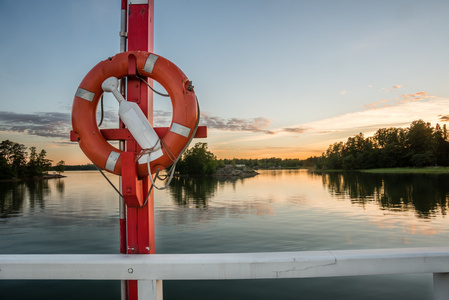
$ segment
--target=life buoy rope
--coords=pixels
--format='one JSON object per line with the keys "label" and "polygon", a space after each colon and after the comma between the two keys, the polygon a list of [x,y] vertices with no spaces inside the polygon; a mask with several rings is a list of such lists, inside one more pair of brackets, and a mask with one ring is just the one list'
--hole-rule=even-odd
{"label": "life buoy rope", "polygon": [[[124,78],[133,74],[132,67],[135,63],[135,74],[139,77],[148,77],[158,82],[164,87],[171,99],[173,111],[173,118],[169,129],[165,135],[160,138],[160,149],[144,150],[140,157],[136,156],[137,173],[140,178],[153,174],[158,170],[162,170],[173,164],[187,147],[194,135],[199,121],[199,107],[191,82],[178,67],[168,60],[152,53],[141,51],[122,52],[99,63],[84,77],[75,94],[72,110],[72,122],[73,130],[79,137],[78,142],[80,147],[87,157],[96,165],[102,169],[120,176],[122,167],[120,156],[122,151],[109,144],[102,135],[97,125],[96,118],[96,112],[99,101],[103,93],[101,86],[108,77]],[[151,169],[148,168],[148,161],[151,161]]]}
{"label": "life buoy rope", "polygon": [[[156,170],[156,174],[154,180],[151,175],[150,177],[151,183],[152,183],[151,188],[155,188],[159,190],[162,190],[167,188],[171,181],[173,177],[177,162],[178,162],[181,156],[180,154],[173,162],[171,166],[169,171],[167,172],[168,174],[169,179],[168,179],[163,187],[160,187],[156,186],[155,181],[156,178],[163,180],[165,180],[159,177],[159,170]],[[186,150],[191,141],[195,135],[199,125],[199,117],[195,125],[194,131],[189,141],[185,146],[181,152],[181,155]],[[147,160],[148,169],[151,170],[149,157]],[[198,114],[200,114],[200,110],[199,105],[197,100],[197,104]],[[164,143],[162,139],[161,142],[162,146],[164,146]]]}

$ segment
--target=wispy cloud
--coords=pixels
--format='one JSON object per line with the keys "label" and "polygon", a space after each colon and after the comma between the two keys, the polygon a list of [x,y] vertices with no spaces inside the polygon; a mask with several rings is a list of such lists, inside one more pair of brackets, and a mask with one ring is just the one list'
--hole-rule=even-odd
{"label": "wispy cloud", "polygon": [[[375,108],[384,103],[388,102],[388,100],[387,99],[383,99],[380,101],[376,102],[366,105],[363,106],[366,108]],[[384,106],[387,105],[389,104],[384,104]]]}
{"label": "wispy cloud", "polygon": [[155,110],[153,114],[153,118],[154,122],[157,126],[169,126],[172,118],[172,113],[171,111]]}
{"label": "wispy cloud", "polygon": [[[309,128],[308,134],[325,133],[349,136],[361,132],[369,133],[383,127],[393,127],[408,126],[412,121],[420,119],[433,123],[440,121],[446,122],[449,121],[449,115],[442,115],[438,113],[447,110],[449,103],[449,98],[435,98],[428,101],[414,101],[404,102],[400,104],[388,106],[351,113],[341,115],[304,124],[300,124],[294,127]],[[425,95],[429,98],[427,94],[417,93],[413,95]]]}
{"label": "wispy cloud", "polygon": [[396,90],[397,89],[404,87],[403,85],[398,84],[396,85],[395,85],[391,88],[383,88],[381,89],[385,92],[392,92]]}
{"label": "wispy cloud", "polygon": [[244,132],[261,133],[270,135],[274,135],[282,132],[294,134],[298,135],[307,132],[310,128],[302,126],[292,126],[279,128],[274,130],[268,129],[271,123],[270,119],[264,117],[250,118],[246,119],[242,118],[224,118],[213,116],[207,113],[202,113],[201,118],[200,125],[208,126],[208,129],[216,129],[226,131],[237,131]]}
{"label": "wispy cloud", "polygon": [[44,112],[32,114],[17,113],[4,111],[0,111],[0,131],[5,131],[16,132],[45,137],[62,137],[67,138],[71,129],[70,117],[70,113],[48,112]]}
{"label": "wispy cloud", "polygon": [[414,94],[404,94],[400,96],[400,97],[404,99],[399,102],[401,103],[417,101],[420,101],[425,99],[426,98],[431,98],[436,97],[430,95],[426,92],[418,92]]}
{"label": "wispy cloud", "polygon": [[438,115],[440,121],[445,122],[449,122],[449,115]]}
{"label": "wispy cloud", "polygon": [[281,132],[285,132],[297,134],[302,134],[308,131],[310,129],[306,127],[285,127],[278,130]]}
{"label": "wispy cloud", "polygon": [[213,116],[207,113],[202,113],[201,115],[200,124],[206,126],[211,129],[227,130],[232,131],[238,131],[253,132],[269,134],[275,134],[271,130],[265,129],[270,125],[271,121],[269,119],[262,117],[244,119],[246,118],[224,118]]}
{"label": "wispy cloud", "polygon": [[[52,112],[24,113],[19,113],[4,111],[0,111],[0,131],[23,133],[25,134],[53,138],[61,138],[68,139],[71,128],[71,113]],[[103,117],[103,123],[104,127],[115,126],[111,124],[118,124],[117,112],[105,111]],[[98,120],[101,119],[99,115]]]}
{"label": "wispy cloud", "polygon": [[[365,108],[372,109],[377,109],[380,107],[384,107],[397,105],[402,104],[409,102],[421,101],[428,98],[434,98],[436,97],[431,95],[426,92],[421,91],[413,94],[404,94],[400,95],[400,98],[396,98],[389,103],[388,104],[389,100],[385,99],[383,99],[379,101],[364,105]],[[402,85],[395,85],[394,88],[398,88],[403,86]],[[394,91],[394,89],[390,89],[392,90],[384,90],[387,92]],[[402,98],[402,100],[399,99]]]}

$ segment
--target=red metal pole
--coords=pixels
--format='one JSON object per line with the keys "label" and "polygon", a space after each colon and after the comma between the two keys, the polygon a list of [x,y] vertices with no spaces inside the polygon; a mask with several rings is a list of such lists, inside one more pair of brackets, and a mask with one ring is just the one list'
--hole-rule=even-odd
{"label": "red metal pole", "polygon": [[[126,234],[127,254],[150,254],[155,253],[154,240],[154,196],[152,192],[145,207],[140,208],[134,207],[126,207]],[[128,51],[138,50],[150,52],[153,52],[154,21],[154,0],[137,0],[131,2],[128,6],[128,27],[127,31],[128,37]],[[137,79],[128,78],[127,87],[127,100],[136,102],[147,117],[151,125],[153,125],[153,94],[148,90],[147,86]],[[137,281],[128,281],[127,292],[128,300],[137,300]],[[126,150],[129,152],[140,152],[140,148],[135,140],[128,140],[126,144]],[[140,185],[136,185],[142,189],[142,195],[146,196],[150,186],[148,177],[141,179]],[[152,80],[148,82],[152,85]]]}
{"label": "red metal pole", "polygon": [[[121,197],[119,197],[119,209],[120,231],[120,254],[126,254],[127,245],[126,224],[126,207],[124,199]],[[127,49],[127,7],[128,5],[127,0],[121,0],[121,14],[120,37],[120,52],[125,52]],[[121,299],[124,300],[128,299],[128,286],[127,281],[121,280]],[[126,90],[126,81],[121,79],[120,86],[120,91],[123,96]],[[119,145],[120,150],[125,151],[126,146],[124,140],[120,140]],[[123,194],[122,183],[122,176],[119,177],[120,192]],[[125,128],[124,124],[120,120],[119,128]]]}
{"label": "red metal pole", "polygon": [[[125,206],[124,199],[120,197],[119,211],[120,219],[120,253],[126,254],[126,231]],[[127,25],[126,27],[127,19],[127,0],[122,0],[121,7],[121,21],[120,38],[120,52],[126,52],[126,33]],[[125,92],[125,88],[126,84],[122,79],[120,89],[123,96]],[[122,139],[120,142],[120,150],[125,150],[125,143]],[[125,128],[124,123],[120,122],[119,128]],[[120,188],[121,186],[121,175],[120,177]]]}

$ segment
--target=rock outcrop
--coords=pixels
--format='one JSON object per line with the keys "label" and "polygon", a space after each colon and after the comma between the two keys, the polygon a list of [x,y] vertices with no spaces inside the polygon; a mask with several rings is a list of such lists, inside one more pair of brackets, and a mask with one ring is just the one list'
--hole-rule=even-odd
{"label": "rock outcrop", "polygon": [[253,177],[259,174],[255,171],[249,168],[244,166],[242,167],[238,167],[231,165],[227,165],[221,168],[218,168],[216,172],[213,176],[228,177],[237,177],[242,178]]}

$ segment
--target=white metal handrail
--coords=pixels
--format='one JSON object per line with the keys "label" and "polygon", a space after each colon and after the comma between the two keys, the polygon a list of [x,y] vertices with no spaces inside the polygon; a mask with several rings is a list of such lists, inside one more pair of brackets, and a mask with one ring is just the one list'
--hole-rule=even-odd
{"label": "white metal handrail", "polygon": [[165,254],[143,255],[41,255],[0,255],[0,279],[55,279],[84,280],[138,280],[139,299],[162,299],[162,280],[255,279],[302,278],[325,277],[375,275],[423,273],[434,273],[435,300],[449,299],[449,247],[437,248],[381,249],[289,252],[216,254]]}

